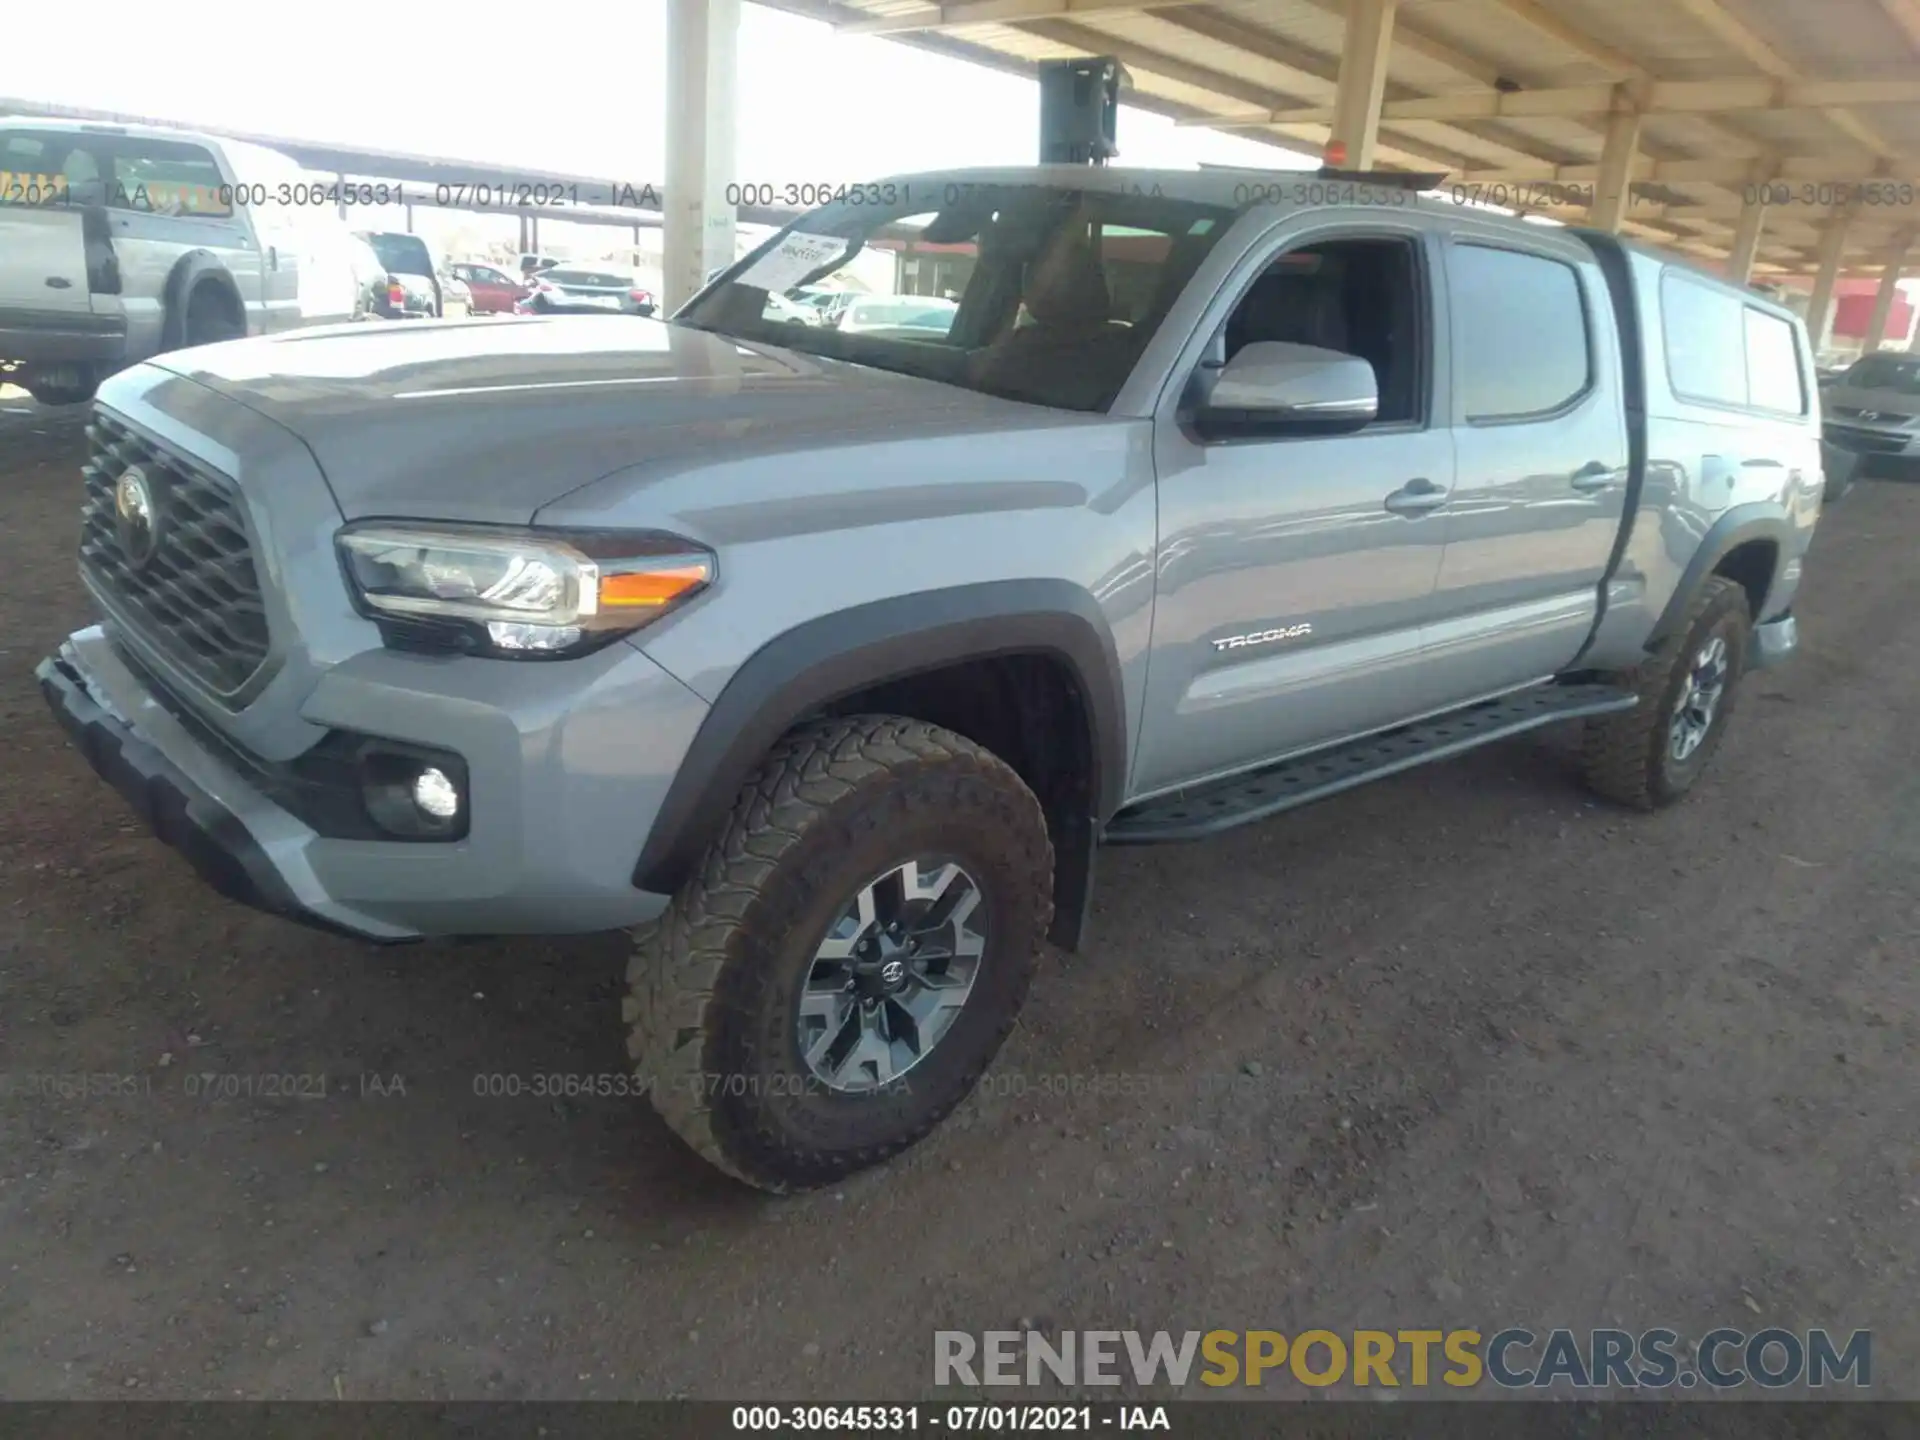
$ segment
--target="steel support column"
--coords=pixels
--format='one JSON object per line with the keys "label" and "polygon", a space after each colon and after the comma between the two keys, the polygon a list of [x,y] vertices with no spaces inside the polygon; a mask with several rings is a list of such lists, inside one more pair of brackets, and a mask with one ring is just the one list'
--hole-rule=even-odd
{"label": "steel support column", "polygon": [[1632,179],[1642,122],[1638,109],[1617,109],[1609,113],[1591,212],[1592,225],[1609,233],[1619,233],[1630,209]]}
{"label": "steel support column", "polygon": [[1750,283],[1752,271],[1763,234],[1768,207],[1759,198],[1747,201],[1743,206],[1727,263],[1727,278],[1734,283],[1744,285]]}
{"label": "steel support column", "polygon": [[735,259],[735,210],[725,199],[726,186],[734,180],[736,55],[741,0],[668,0],[667,102],[663,258],[664,310],[670,314],[702,287],[706,273]]}
{"label": "steel support column", "polygon": [[1843,258],[1847,232],[1852,218],[1850,210],[1841,207],[1833,212],[1826,224],[1819,247],[1819,266],[1808,307],[1806,326],[1811,344],[1816,354],[1826,346],[1828,329],[1832,316],[1834,294]]}
{"label": "steel support column", "polygon": [[1885,333],[1898,292],[1898,286],[1913,244],[1914,236],[1909,232],[1898,240],[1888,255],[1863,345],[1863,352],[1870,352],[1880,349],[1886,341]]}
{"label": "steel support column", "polygon": [[1341,169],[1368,170],[1374,167],[1378,127],[1382,110],[1397,0],[1349,0],[1329,146],[1342,146],[1345,158],[1334,161]]}

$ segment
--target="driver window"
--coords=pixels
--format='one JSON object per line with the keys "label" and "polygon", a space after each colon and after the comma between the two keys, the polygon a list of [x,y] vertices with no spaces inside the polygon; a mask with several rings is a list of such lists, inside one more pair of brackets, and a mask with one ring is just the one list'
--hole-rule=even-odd
{"label": "driver window", "polygon": [[1381,237],[1327,241],[1281,255],[1251,284],[1224,327],[1225,360],[1256,340],[1310,345],[1364,358],[1374,369],[1379,396],[1378,418],[1367,428],[1421,423],[1426,409],[1427,358],[1431,345],[1420,288],[1418,254],[1412,240]]}

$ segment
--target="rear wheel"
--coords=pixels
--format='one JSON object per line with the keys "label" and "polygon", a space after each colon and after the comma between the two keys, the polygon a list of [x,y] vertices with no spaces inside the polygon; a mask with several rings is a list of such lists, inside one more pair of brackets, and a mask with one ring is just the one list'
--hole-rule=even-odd
{"label": "rear wheel", "polygon": [[823,1184],[884,1161],[925,1137],[971,1090],[1015,1023],[1051,912],[1052,852],[1041,807],[1019,777],[997,757],[955,733],[909,718],[864,716],[808,724],[783,739],[739,797],[726,829],[660,922],[639,935],[629,973],[629,1046],[659,1114],[699,1154],[737,1179],[775,1192]]}
{"label": "rear wheel", "polygon": [[93,381],[67,382],[44,382],[31,379],[23,379],[20,384],[34,400],[43,405],[60,406],[85,404],[93,398],[98,385]]}
{"label": "rear wheel", "polygon": [[189,299],[184,328],[184,345],[190,347],[239,338],[245,336],[245,326],[229,298],[211,285],[203,285],[193,291]]}
{"label": "rear wheel", "polygon": [[1640,697],[1635,710],[1588,721],[1582,763],[1587,785],[1604,797],[1638,809],[1652,810],[1675,803],[1692,789],[1721,741],[1744,670],[1752,631],[1752,618],[1746,591],[1730,578],[1710,576],[1690,609],[1685,623],[1627,681]]}

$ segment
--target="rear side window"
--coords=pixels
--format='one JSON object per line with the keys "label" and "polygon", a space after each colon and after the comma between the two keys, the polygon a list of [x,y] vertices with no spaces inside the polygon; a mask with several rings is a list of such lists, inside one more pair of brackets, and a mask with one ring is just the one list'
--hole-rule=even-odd
{"label": "rear side window", "polygon": [[1685,400],[1774,414],[1805,415],[1807,396],[1795,329],[1789,321],[1746,304],[1739,296],[1682,273],[1670,271],[1663,277],[1660,294],[1669,383],[1675,395]]}
{"label": "rear side window", "polygon": [[131,136],[114,144],[112,157],[113,175],[107,203],[115,208],[169,215],[231,216],[234,196],[210,153],[192,144]]}
{"label": "rear side window", "polygon": [[1551,413],[1568,405],[1587,390],[1592,380],[1592,343],[1580,279],[1573,266],[1546,257],[1463,242],[1453,247],[1449,262],[1454,320],[1459,337],[1458,370],[1465,415],[1469,422],[1512,420]]}
{"label": "rear side window", "polygon": [[1748,383],[1748,403],[1754,408],[1792,415],[1804,415],[1807,406],[1798,350],[1793,327],[1781,317],[1745,307],[1745,342]]}
{"label": "rear side window", "polygon": [[96,178],[90,165],[84,166],[78,174],[70,173],[62,154],[63,147],[55,144],[53,138],[24,132],[0,133],[0,206],[37,207],[68,204],[71,199],[70,185]]}
{"label": "rear side window", "polygon": [[1743,305],[1735,296],[1670,271],[1662,280],[1661,303],[1669,379],[1675,394],[1687,399],[1744,408],[1748,402]]}
{"label": "rear side window", "polygon": [[430,253],[424,241],[414,235],[389,232],[376,232],[363,236],[388,271],[424,277],[433,276],[434,269]]}

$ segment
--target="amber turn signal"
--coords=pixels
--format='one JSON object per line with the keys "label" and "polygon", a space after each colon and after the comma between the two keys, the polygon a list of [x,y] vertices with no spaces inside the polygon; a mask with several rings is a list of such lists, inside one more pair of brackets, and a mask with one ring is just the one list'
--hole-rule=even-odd
{"label": "amber turn signal", "polygon": [[657,608],[683,598],[710,582],[712,572],[710,563],[700,560],[640,571],[603,575],[599,581],[598,598],[601,608]]}

